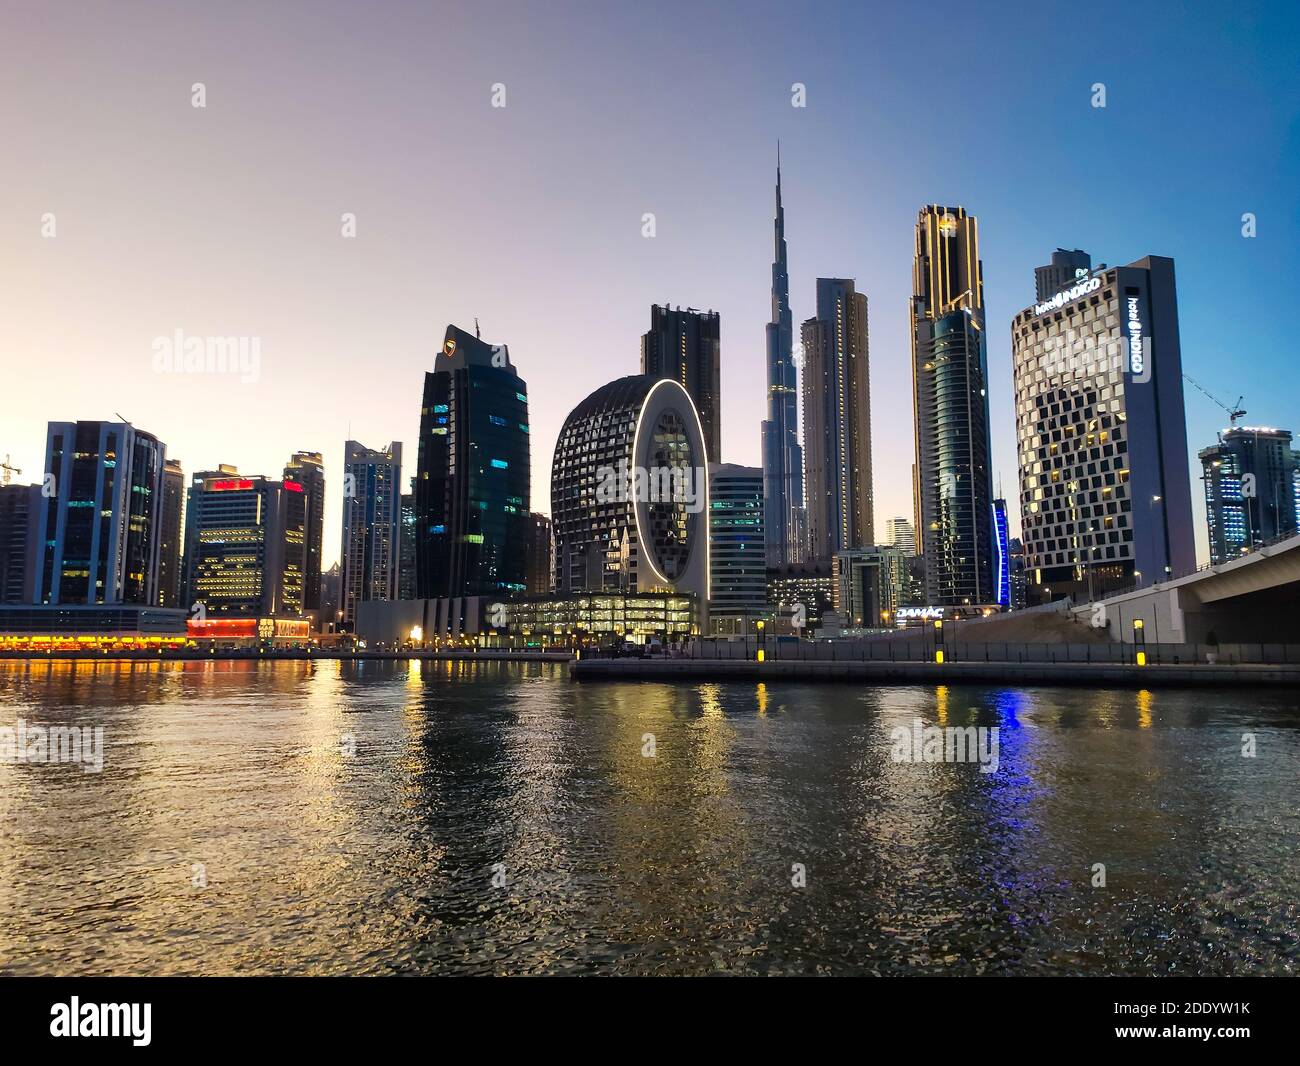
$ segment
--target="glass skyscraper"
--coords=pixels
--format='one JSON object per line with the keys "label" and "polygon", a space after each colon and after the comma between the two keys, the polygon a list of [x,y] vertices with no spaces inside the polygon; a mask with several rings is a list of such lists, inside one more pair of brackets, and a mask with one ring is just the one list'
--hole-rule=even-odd
{"label": "glass skyscraper", "polygon": [[321,572],[325,496],[325,483],[323,458],[320,452],[298,451],[289,460],[284,469],[284,478],[289,482],[301,485],[304,497],[305,520],[304,537],[305,546],[303,607],[305,611],[320,612]]}
{"label": "glass skyscraper", "polygon": [[750,626],[767,611],[767,570],[765,562],[763,473],[760,468],[716,463],[709,468],[710,499],[709,518],[710,552],[710,596],[709,616],[712,632],[723,634],[741,634],[750,631]]}
{"label": "glass skyscraper", "polygon": [[1006,608],[1011,607],[1010,558],[1010,545],[1007,509],[1005,498],[994,499],[994,532],[996,548],[995,574],[996,604]]}
{"label": "glass skyscraper", "polygon": [[40,604],[131,604],[157,606],[162,490],[165,446],[152,435],[123,422],[82,421],[49,423],[45,470],[55,491],[41,502],[38,539],[40,558],[36,574],[35,600]]}
{"label": "glass skyscraper", "polygon": [[162,482],[162,502],[160,512],[160,528],[158,604],[164,607],[187,606],[180,603],[182,552],[182,521],[185,492],[183,470],[178,460],[166,459]]}
{"label": "glass skyscraper", "polygon": [[804,557],[805,526],[803,453],[798,440],[797,372],[793,351],[793,327],[789,299],[789,282],[779,159],[778,155],[771,296],[772,314],[766,329],[768,416],[761,426],[764,482],[766,555],[768,566],[776,566],[801,561]]}
{"label": "glass skyscraper", "polygon": [[516,595],[526,591],[528,520],[530,509],[530,435],[526,386],[510,361],[507,347],[490,345],[450,324],[434,369],[425,375],[416,481],[417,551],[416,555],[418,599]]}
{"label": "glass skyscraper", "polygon": [[341,604],[344,627],[351,630],[355,622],[356,604],[369,600],[392,600],[398,597],[401,518],[400,512],[402,447],[401,442],[392,442],[386,449],[370,449],[353,440],[345,444],[343,521],[341,549]]}
{"label": "glass skyscraper", "polygon": [[917,550],[925,558],[926,602],[943,606],[996,604],[995,566],[996,548],[993,517],[984,303],[977,219],[962,208],[931,205],[919,211],[916,228],[911,311],[915,438],[914,490]]}
{"label": "glass skyscraper", "polygon": [[1224,431],[1217,443],[1197,453],[1202,465],[1211,563],[1216,564],[1235,558],[1270,540],[1297,532],[1297,517],[1294,494],[1300,454],[1292,449],[1292,433],[1285,430],[1257,427],[1233,427]]}

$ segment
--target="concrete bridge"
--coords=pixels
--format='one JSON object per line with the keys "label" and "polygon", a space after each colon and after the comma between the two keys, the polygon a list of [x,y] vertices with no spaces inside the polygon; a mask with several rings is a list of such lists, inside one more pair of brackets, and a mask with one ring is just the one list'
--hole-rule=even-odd
{"label": "concrete bridge", "polygon": [[1079,620],[1107,630],[1112,638],[1132,643],[1138,631],[1134,621],[1141,621],[1146,643],[1300,643],[1300,535],[1294,535],[1222,564],[1207,567],[1185,576],[1070,609]]}

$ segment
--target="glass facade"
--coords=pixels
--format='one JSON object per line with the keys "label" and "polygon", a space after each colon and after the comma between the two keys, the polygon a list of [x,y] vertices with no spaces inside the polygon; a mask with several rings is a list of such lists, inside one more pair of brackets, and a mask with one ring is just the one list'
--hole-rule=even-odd
{"label": "glass facade", "polygon": [[996,547],[993,532],[987,394],[983,335],[968,311],[960,311],[935,320],[918,373],[926,461],[921,485],[928,601],[938,605],[976,605],[996,602],[994,575]]}
{"label": "glass facade", "polygon": [[571,647],[576,645],[603,644],[615,639],[633,640],[639,643],[650,637],[672,642],[698,635],[698,602],[696,596],[683,594],[636,593],[525,599],[510,603],[506,633],[530,645]]}
{"label": "glass facade", "polygon": [[761,426],[761,449],[764,478],[766,561],[769,567],[800,562],[805,558],[807,522],[804,500],[804,456],[798,437],[797,369],[793,349],[793,320],[789,300],[789,281],[779,154],[775,190],[774,257],[771,269],[771,317],[766,326],[767,417]]}
{"label": "glass facade", "polygon": [[763,472],[760,468],[723,464],[710,467],[710,594],[709,617],[712,633],[746,632],[745,621],[761,619],[767,612],[767,573],[765,561]]}
{"label": "glass facade", "polygon": [[915,439],[914,496],[916,509],[915,532],[918,553],[925,558],[926,601],[937,606],[989,605],[995,602],[994,568],[996,547],[993,533],[984,301],[977,220],[960,207],[930,206],[921,209],[917,219],[911,308]]}
{"label": "glass facade", "polygon": [[1234,427],[1223,432],[1218,443],[1197,453],[1202,465],[1211,563],[1217,564],[1235,558],[1272,539],[1298,531],[1294,492],[1298,468],[1297,454],[1291,447],[1292,435],[1289,431],[1270,428]]}
{"label": "glass facade", "polygon": [[300,485],[304,494],[304,535],[303,606],[304,611],[320,611],[321,569],[325,504],[325,483],[323,458],[320,452],[299,451],[294,454],[285,466],[284,477],[286,481]]}
{"label": "glass facade", "polygon": [[611,382],[591,394],[570,413],[560,433],[553,459],[551,486],[552,528],[555,562],[554,590],[560,595],[586,591],[644,592],[667,588],[708,597],[708,542],[707,527],[708,473],[702,429],[688,393],[678,383],[637,374]]}
{"label": "glass facade", "polygon": [[993,517],[996,552],[995,578],[996,598],[994,602],[1005,608],[1011,607],[1009,526],[1005,499],[996,499],[993,505]]}
{"label": "glass facade", "polygon": [[398,590],[401,519],[400,515],[402,444],[394,441],[386,449],[369,449],[354,441],[345,444],[343,528],[341,550],[341,594],[344,626],[349,628],[354,624],[357,603],[368,600],[391,600],[397,597]]}
{"label": "glass facade", "polygon": [[417,598],[416,570],[417,516],[414,491],[401,495],[400,505],[401,511],[401,528],[399,546],[399,582],[397,598],[401,600],[412,600]]}
{"label": "glass facade", "polygon": [[50,423],[47,440],[46,478],[55,491],[41,502],[39,543],[40,559],[35,597],[38,602],[53,604],[130,604],[153,605],[157,604],[162,491],[165,446],[154,437],[126,423],[92,422]]}
{"label": "glass facade", "polygon": [[450,325],[435,370],[425,375],[415,495],[417,528],[416,561],[419,599],[473,596],[508,596],[525,592],[530,490],[530,433],[526,386],[510,362],[506,346],[491,346]]}

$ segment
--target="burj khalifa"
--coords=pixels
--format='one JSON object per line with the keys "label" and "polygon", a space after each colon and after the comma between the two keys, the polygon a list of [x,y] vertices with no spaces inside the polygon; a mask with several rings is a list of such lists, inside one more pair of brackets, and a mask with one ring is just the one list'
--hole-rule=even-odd
{"label": "burj khalifa", "polygon": [[762,450],[766,565],[775,566],[803,561],[806,519],[802,449],[798,440],[797,370],[792,353],[793,334],[781,183],[780,160],[778,147],[776,192],[775,247],[772,269],[771,319],[766,328],[767,360],[768,414],[762,425]]}

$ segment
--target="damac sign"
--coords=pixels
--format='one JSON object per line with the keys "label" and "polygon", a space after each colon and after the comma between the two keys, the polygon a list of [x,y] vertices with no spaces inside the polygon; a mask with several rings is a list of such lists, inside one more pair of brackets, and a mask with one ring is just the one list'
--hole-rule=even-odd
{"label": "damac sign", "polygon": [[940,606],[926,606],[922,607],[903,607],[898,609],[897,614],[898,620],[915,619],[941,619],[944,615],[944,608]]}
{"label": "damac sign", "polygon": [[1058,292],[1048,301],[1036,304],[1035,309],[1035,314],[1040,315],[1059,308],[1065,304],[1100,288],[1102,278],[1094,277],[1065,290]]}

